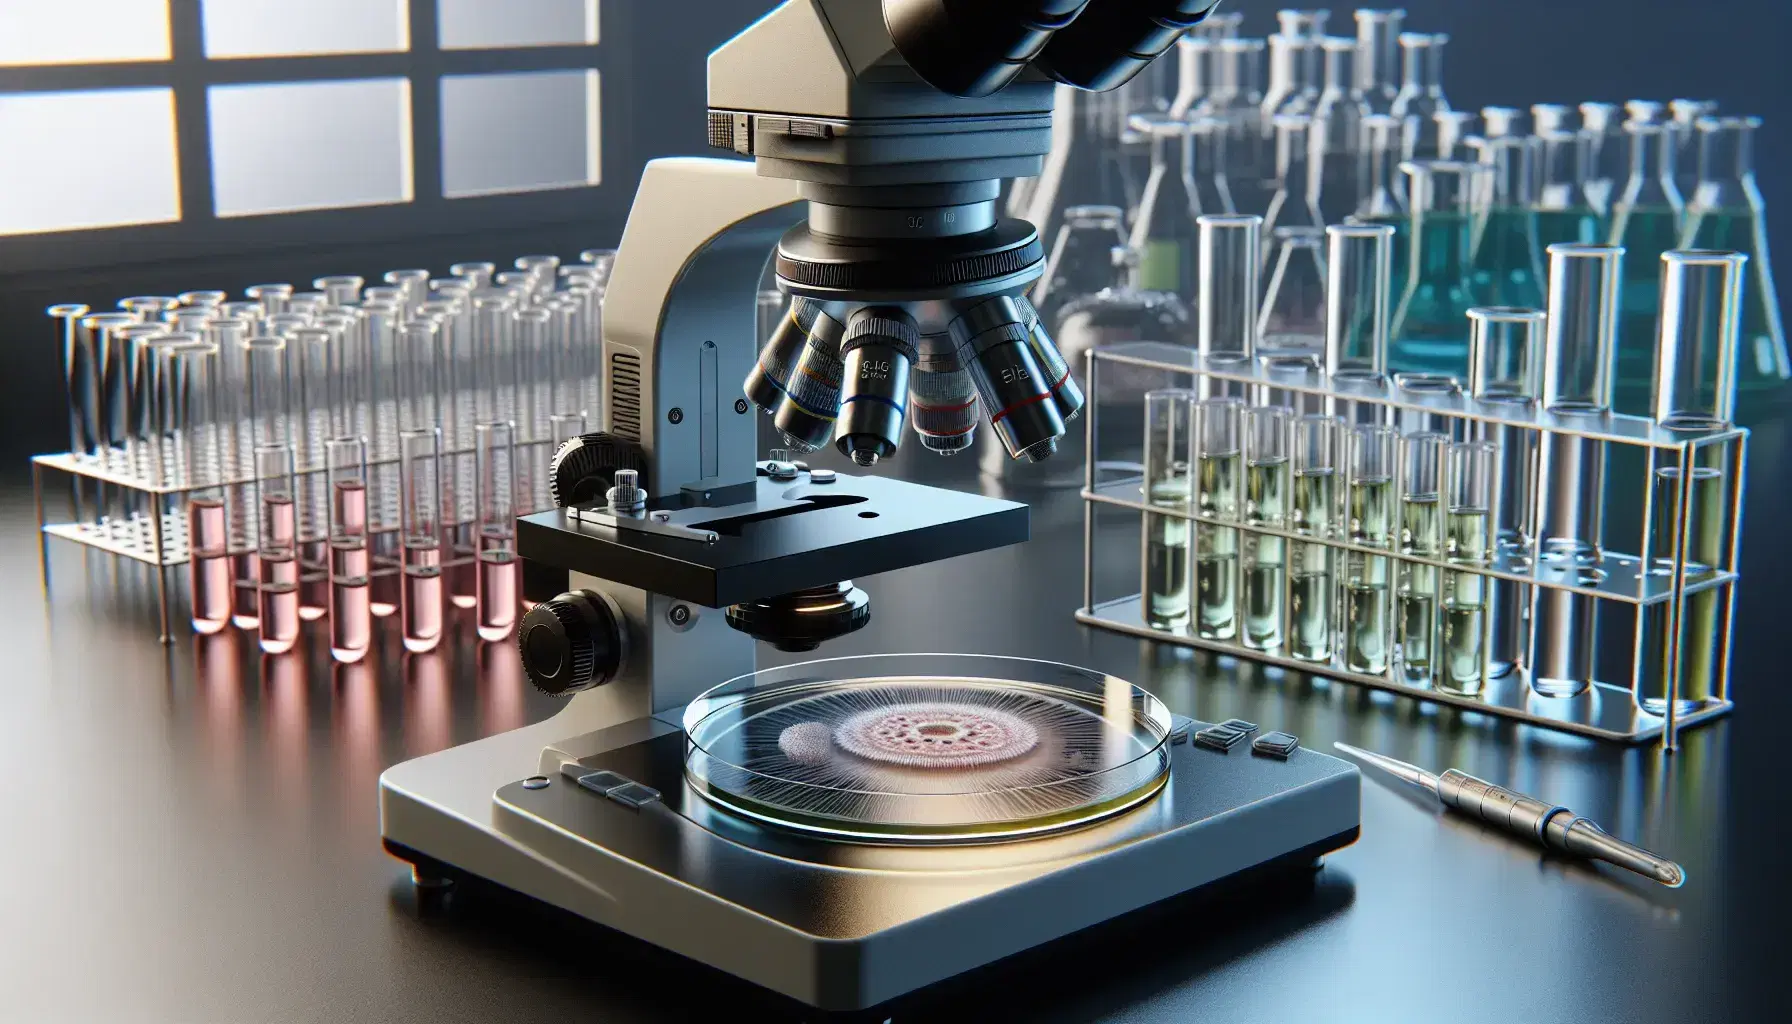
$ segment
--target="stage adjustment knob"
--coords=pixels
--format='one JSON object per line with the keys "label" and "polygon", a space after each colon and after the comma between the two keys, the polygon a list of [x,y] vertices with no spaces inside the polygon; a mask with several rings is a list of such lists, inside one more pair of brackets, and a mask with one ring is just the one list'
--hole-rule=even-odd
{"label": "stage adjustment knob", "polygon": [[570,591],[535,606],[525,615],[517,631],[519,651],[526,674],[536,687],[551,696],[563,696],[604,684],[615,676],[624,654],[624,640],[620,620],[606,599],[592,591]]}

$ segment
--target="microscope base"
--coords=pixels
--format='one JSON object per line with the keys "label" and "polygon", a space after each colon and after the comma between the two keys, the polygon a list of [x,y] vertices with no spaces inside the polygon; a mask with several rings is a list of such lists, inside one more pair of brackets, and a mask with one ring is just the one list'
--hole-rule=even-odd
{"label": "microscope base", "polygon": [[[831,843],[752,823],[711,806],[684,783],[680,709],[569,740],[550,721],[397,765],[381,777],[382,827],[388,850],[435,875],[480,877],[819,1008],[848,1011],[870,1007],[978,967],[1198,888],[1219,888],[1267,866],[1296,867],[1355,841],[1360,824],[1360,774],[1344,761],[1301,748],[1285,761],[1252,755],[1244,743],[1227,753],[1179,744],[1165,789],[1134,810],[1078,831],[1012,842],[950,847],[878,846]],[[530,789],[522,781],[547,748],[581,750],[572,774],[607,769],[658,791],[659,797],[636,807],[582,787],[563,771]]]}

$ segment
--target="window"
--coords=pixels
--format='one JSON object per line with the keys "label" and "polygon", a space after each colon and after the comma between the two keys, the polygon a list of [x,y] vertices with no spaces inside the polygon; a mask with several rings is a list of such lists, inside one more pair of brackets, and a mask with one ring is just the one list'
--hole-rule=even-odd
{"label": "window", "polygon": [[[0,0],[0,238],[58,233],[68,236],[34,251],[101,251],[123,229],[144,240],[180,238],[184,248],[237,248],[283,241],[264,224],[267,217],[323,218],[307,239],[397,237],[461,223],[468,227],[558,220],[585,205],[567,191],[598,187],[603,177],[598,0]],[[0,242],[0,264],[22,264],[15,251]]]}
{"label": "window", "polygon": [[168,88],[0,95],[0,183],[0,235],[180,220],[181,208],[177,182],[173,96]]}

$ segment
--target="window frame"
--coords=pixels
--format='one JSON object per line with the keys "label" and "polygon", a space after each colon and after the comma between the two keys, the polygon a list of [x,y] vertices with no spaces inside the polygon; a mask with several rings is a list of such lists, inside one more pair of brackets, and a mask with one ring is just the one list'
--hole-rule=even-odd
{"label": "window frame", "polygon": [[[307,56],[206,58],[200,0],[168,0],[172,57],[166,61],[0,67],[0,94],[81,91],[147,87],[171,89],[175,108],[177,177],[183,219],[171,222],[0,236],[0,274],[255,252],[305,245],[350,245],[492,231],[507,231],[599,217],[602,205],[592,201],[609,182],[629,180],[634,158],[630,111],[615,83],[629,80],[629,16],[628,0],[599,0],[599,44],[440,50],[436,0],[409,0],[409,51]],[[313,82],[365,78],[404,78],[410,81],[413,193],[411,202],[218,218],[213,193],[208,87],[219,85]],[[599,126],[602,142],[602,184],[449,199],[443,196],[441,78],[446,75],[594,69],[601,75]]]}

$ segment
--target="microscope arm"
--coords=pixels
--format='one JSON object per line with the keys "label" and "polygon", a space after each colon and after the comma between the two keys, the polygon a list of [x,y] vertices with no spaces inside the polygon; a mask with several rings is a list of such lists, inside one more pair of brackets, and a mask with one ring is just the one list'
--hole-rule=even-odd
{"label": "microscope arm", "polygon": [[781,234],[805,215],[796,182],[757,175],[751,161],[701,158],[665,158],[647,162],[625,227],[603,310],[604,430],[641,443],[648,459],[647,486],[651,495],[673,494],[686,485],[722,485],[749,481],[757,455],[755,411],[737,412],[740,384],[755,359],[755,297],[766,261]]}

